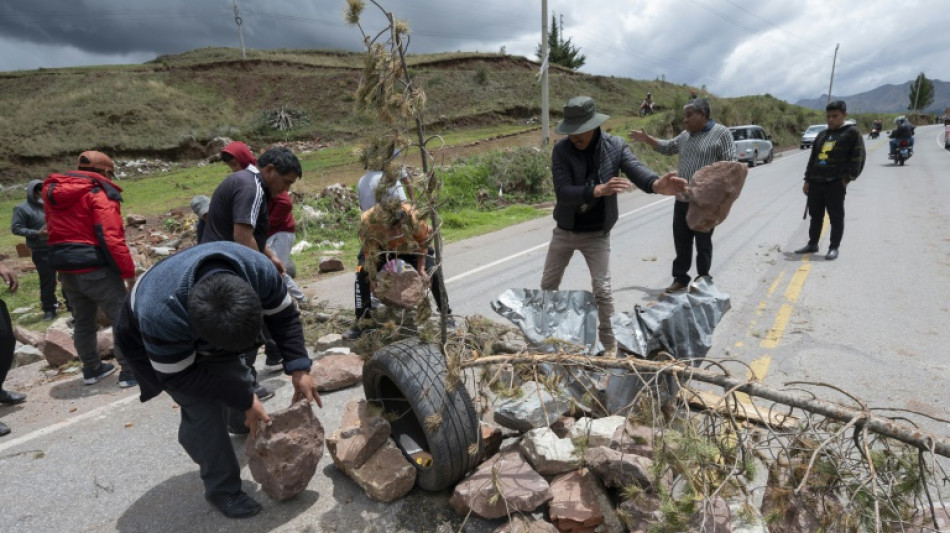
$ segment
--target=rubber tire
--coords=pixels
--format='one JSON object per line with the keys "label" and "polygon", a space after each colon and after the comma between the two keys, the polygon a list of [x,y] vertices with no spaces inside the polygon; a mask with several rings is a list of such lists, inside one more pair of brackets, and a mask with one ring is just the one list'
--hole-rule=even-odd
{"label": "rubber tire", "polygon": [[763,163],[767,164],[772,162],[774,158],[774,149],[769,152],[768,156],[764,159]]}
{"label": "rubber tire", "polygon": [[755,168],[757,164],[757,160],[758,156],[757,152],[754,152],[753,156],[749,162],[748,164],[749,168]]}
{"label": "rubber tire", "polygon": [[[402,413],[401,417],[391,421],[393,439],[417,470],[416,484],[426,491],[438,491],[452,486],[474,467],[481,454],[480,428],[477,413],[466,389],[461,384],[449,393],[445,388],[446,367],[444,358],[436,347],[414,338],[396,342],[377,350],[363,366],[363,385],[366,399],[376,405],[381,405],[385,413]],[[410,458],[402,444],[403,437],[411,439],[432,456],[431,465],[421,466]],[[439,414],[442,419],[438,426],[430,429],[425,422],[430,416]]]}
{"label": "rubber tire", "polygon": [[904,166],[905,159],[899,159],[898,162],[899,166]]}

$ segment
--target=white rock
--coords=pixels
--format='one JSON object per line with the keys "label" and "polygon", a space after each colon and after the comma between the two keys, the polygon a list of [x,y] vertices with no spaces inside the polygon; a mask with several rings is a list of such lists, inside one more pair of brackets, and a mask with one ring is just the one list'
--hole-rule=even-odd
{"label": "white rock", "polygon": [[622,427],[625,422],[625,417],[621,416],[610,416],[605,418],[594,419],[583,417],[578,419],[570,431],[569,436],[572,439],[582,438],[587,440],[587,445],[591,448],[599,446],[604,446],[609,447],[617,428]]}
{"label": "white rock", "polygon": [[530,430],[526,433],[521,442],[521,449],[524,455],[535,471],[542,475],[556,475],[578,468],[580,458],[573,443],[570,439],[561,439],[548,427]]}

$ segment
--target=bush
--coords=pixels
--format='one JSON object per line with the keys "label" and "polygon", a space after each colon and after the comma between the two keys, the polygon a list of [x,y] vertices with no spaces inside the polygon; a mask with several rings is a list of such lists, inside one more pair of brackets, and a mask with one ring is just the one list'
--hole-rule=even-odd
{"label": "bush", "polygon": [[514,203],[536,203],[553,199],[553,190],[550,171],[550,155],[546,152],[531,148],[515,148],[503,151],[488,153],[459,163],[444,172],[444,183],[440,199],[443,206],[452,209],[472,207],[482,209],[489,209]]}

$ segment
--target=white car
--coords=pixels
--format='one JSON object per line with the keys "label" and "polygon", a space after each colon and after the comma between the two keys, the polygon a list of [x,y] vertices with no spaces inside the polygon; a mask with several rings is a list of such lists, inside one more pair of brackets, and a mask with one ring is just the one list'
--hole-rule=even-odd
{"label": "white car", "polygon": [[817,124],[815,125],[810,125],[802,135],[800,143],[800,149],[810,148],[813,144],[815,139],[819,133],[827,128],[827,124]]}
{"label": "white car", "polygon": [[771,135],[768,135],[762,127],[755,125],[743,125],[729,128],[733,136],[738,160],[748,163],[750,167],[755,167],[758,162],[770,163],[774,156]]}

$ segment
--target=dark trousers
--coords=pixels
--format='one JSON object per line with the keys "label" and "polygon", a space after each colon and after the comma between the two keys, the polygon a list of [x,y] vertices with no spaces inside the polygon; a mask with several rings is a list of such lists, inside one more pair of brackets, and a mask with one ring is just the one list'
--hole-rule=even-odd
{"label": "dark trousers", "polygon": [[705,232],[698,232],[690,229],[686,220],[690,203],[686,202],[676,201],[674,206],[673,227],[673,237],[676,256],[672,265],[672,274],[674,279],[683,283],[689,283],[691,279],[689,272],[692,264],[693,244],[695,240],[697,277],[708,276],[711,265],[713,252],[712,237],[713,231]]}
{"label": "dark trousers", "polygon": [[[369,275],[366,269],[360,268],[357,273],[355,287],[355,312],[357,321],[371,316],[371,295]],[[442,312],[443,285],[441,268],[431,276],[431,289],[438,311]],[[425,265],[426,270],[431,271],[434,267],[433,249],[429,248],[426,258]],[[396,256],[415,268],[417,256],[409,254]],[[377,260],[377,271],[383,268],[388,258],[384,256]],[[365,256],[362,249],[357,257],[361,266],[365,261]],[[448,305],[447,295],[445,296],[446,314],[451,314],[451,309]]]}
{"label": "dark trousers", "polygon": [[808,211],[811,218],[809,229],[809,244],[817,245],[821,234],[825,212],[827,211],[831,227],[829,248],[838,248],[844,232],[844,221],[845,215],[844,204],[846,189],[842,180],[836,180],[828,183],[821,183],[809,182],[807,200]]}
{"label": "dark trousers", "polygon": [[12,322],[5,302],[0,299],[0,390],[2,390],[2,386],[14,360],[14,355],[16,340],[14,335]]}
{"label": "dark trousers", "polygon": [[42,309],[45,312],[55,311],[57,306],[57,301],[55,292],[57,283],[56,278],[56,272],[50,265],[48,261],[48,250],[32,251],[32,260],[36,268],[39,277],[40,285],[40,297]]}
{"label": "dark trousers", "polygon": [[[98,322],[98,314],[100,309],[105,313],[112,325],[116,324],[127,293],[125,284],[119,275],[105,268],[101,268],[92,272],[77,274],[61,273],[61,282],[71,304],[74,322],[73,337],[75,347],[84,367],[91,370],[99,367],[100,363],[97,340]],[[115,346],[114,351],[116,359],[122,370],[127,370],[125,360],[119,346]]]}
{"label": "dark trousers", "polygon": [[[196,396],[173,390],[166,390],[180,407],[181,419],[178,434],[179,442],[194,462],[198,464],[206,495],[235,494],[241,490],[240,466],[229,435],[229,428],[239,429],[244,427],[244,413],[213,399]],[[195,364],[208,372],[232,379],[239,379],[249,384],[253,381],[250,370],[240,355],[223,353],[199,357]]]}

